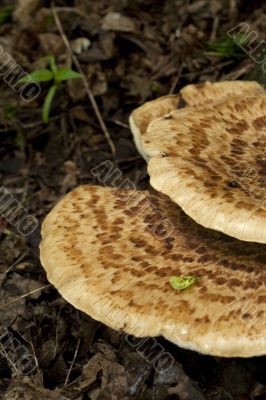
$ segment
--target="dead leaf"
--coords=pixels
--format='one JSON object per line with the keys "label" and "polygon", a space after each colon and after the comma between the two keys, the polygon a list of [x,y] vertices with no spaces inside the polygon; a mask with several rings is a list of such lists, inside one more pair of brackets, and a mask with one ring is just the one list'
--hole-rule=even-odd
{"label": "dead leaf", "polygon": [[134,32],[136,29],[135,24],[133,20],[125,16],[124,16],[117,12],[110,12],[103,18],[102,25],[102,29],[107,30],[121,32]]}
{"label": "dead leaf", "polygon": [[100,354],[95,354],[97,355],[93,356],[83,368],[82,377],[78,387],[83,388],[90,386],[93,383],[97,381],[99,373],[101,373],[101,388],[105,387],[112,377],[121,375],[125,371],[124,367],[116,362],[109,360]]}
{"label": "dead leaf", "polygon": [[28,377],[19,376],[12,379],[8,389],[6,393],[3,398],[3,400],[59,400],[62,392],[60,389],[50,390],[43,388],[40,377],[36,376],[32,379]]}
{"label": "dead leaf", "polygon": [[59,35],[52,33],[43,33],[38,35],[41,47],[43,50],[45,54],[51,54],[55,56],[57,56],[64,52],[65,48],[65,47],[64,43],[62,39]]}
{"label": "dead leaf", "polygon": [[17,22],[22,26],[27,26],[31,21],[31,17],[34,12],[36,12],[41,5],[41,1],[39,0],[18,0],[17,8],[13,14],[13,19]]}

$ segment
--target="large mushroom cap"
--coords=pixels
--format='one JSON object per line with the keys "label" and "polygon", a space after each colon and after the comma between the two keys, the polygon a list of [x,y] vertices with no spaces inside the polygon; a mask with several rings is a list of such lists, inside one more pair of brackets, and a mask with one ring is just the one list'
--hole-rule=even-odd
{"label": "large mushroom cap", "polygon": [[[82,186],[67,195],[47,216],[42,227],[41,259],[49,280],[72,305],[111,327],[140,337],[161,335],[180,346],[208,354],[231,357],[236,356],[246,357],[266,354],[266,329],[265,316],[266,294],[266,247],[260,244],[241,242],[217,232],[204,229],[191,220],[173,203],[166,196],[156,193],[130,191],[92,186]],[[183,291],[176,291],[169,285],[169,277],[174,276],[182,277],[188,275],[200,277],[195,285]]]}
{"label": "large mushroom cap", "polygon": [[264,91],[263,87],[256,82],[250,81],[225,81],[216,83],[207,82],[200,84],[191,84],[184,87],[178,95],[173,95],[163,96],[151,101],[145,103],[133,111],[129,120],[131,129],[137,149],[144,159],[149,159],[149,155],[144,151],[142,142],[145,134],[150,123],[156,119],[164,116],[174,110],[186,105],[186,109],[181,109],[179,112],[179,119],[184,118],[188,113],[193,111],[195,107],[207,104],[208,105],[223,101],[231,97],[251,95],[253,93],[259,93]]}
{"label": "large mushroom cap", "polygon": [[243,99],[231,99],[221,103],[196,110],[192,113],[187,114],[186,119],[180,120],[179,111],[172,111],[170,117],[157,119],[150,124],[143,142],[145,152],[154,156],[150,161],[148,167],[151,185],[156,189],[167,195],[175,202],[181,206],[183,210],[197,222],[205,227],[220,231],[242,240],[266,243],[266,92],[255,97],[247,97]]}

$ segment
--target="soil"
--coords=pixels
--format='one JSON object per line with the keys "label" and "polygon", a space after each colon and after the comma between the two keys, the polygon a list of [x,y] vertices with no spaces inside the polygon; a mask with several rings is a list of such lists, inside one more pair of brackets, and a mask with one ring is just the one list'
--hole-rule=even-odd
{"label": "soil", "polygon": [[[165,2],[157,0],[71,0],[67,1],[59,0],[52,4],[47,0],[0,1],[0,45],[2,50],[28,73],[47,66],[46,55],[54,56],[58,66],[78,69],[65,44],[71,45],[89,87],[80,79],[70,80],[60,85],[53,101],[48,124],[42,122],[42,107],[51,82],[41,83],[41,94],[34,100],[26,103],[21,93],[12,89],[5,79],[0,81],[0,187],[7,189],[39,223],[31,235],[23,238],[17,225],[0,216],[0,398],[6,400],[21,399],[100,400],[145,399],[162,400],[184,399],[215,400],[266,400],[265,356],[249,359],[228,359],[206,356],[182,349],[161,338],[155,339],[173,358],[173,362],[167,370],[160,367],[148,354],[155,342],[148,338],[142,348],[124,333],[114,331],[78,311],[68,304],[48,282],[39,260],[40,223],[61,196],[78,185],[86,183],[99,183],[92,170],[107,159],[140,189],[148,187],[146,164],[135,148],[128,125],[129,114],[136,107],[146,101],[168,93],[176,93],[185,83],[252,78],[265,83],[265,75],[247,54],[220,53],[215,45],[210,51],[210,43],[221,43],[229,29],[244,21],[257,33],[256,42],[263,38],[266,22],[266,7],[264,1],[232,0],[170,0]],[[113,155],[102,125],[103,120],[115,148]],[[92,96],[97,103],[100,119],[91,100]]]}

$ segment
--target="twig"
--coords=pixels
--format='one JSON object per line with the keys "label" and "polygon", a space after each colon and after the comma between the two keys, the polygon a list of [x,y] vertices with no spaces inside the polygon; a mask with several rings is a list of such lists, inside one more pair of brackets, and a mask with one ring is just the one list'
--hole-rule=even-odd
{"label": "twig", "polygon": [[173,83],[172,84],[168,94],[170,95],[174,94],[177,84],[183,71],[184,65],[183,63],[182,63],[175,78],[174,79]]}
{"label": "twig", "polygon": [[129,124],[124,123],[118,120],[115,119],[110,121],[114,122],[113,123],[124,128],[129,130],[130,128],[129,129]]}
{"label": "twig", "polygon": [[82,76],[83,83],[90,101],[94,110],[96,116],[109,146],[113,157],[115,157],[116,150],[113,142],[102,117],[100,111],[93,94],[91,90],[88,82],[85,76],[78,59],[77,58],[72,49],[68,39],[64,31],[55,6],[52,2],[51,9],[52,13],[58,30],[65,45],[78,71]]}
{"label": "twig", "polygon": [[35,349],[33,344],[31,335],[30,330],[28,330],[29,332],[30,340],[29,340],[22,335],[18,330],[17,333],[24,341],[28,343],[31,347],[35,362],[37,370],[39,371],[37,372],[40,372],[38,360],[36,354]]}
{"label": "twig", "polygon": [[35,349],[33,343],[31,336],[31,334],[29,331],[30,339],[30,343],[34,358],[36,366],[37,369],[40,374],[40,372],[39,364]]}
{"label": "twig", "polygon": [[230,0],[229,9],[229,17],[231,21],[234,21],[236,17],[238,12],[237,7],[236,0]]}
{"label": "twig", "polygon": [[211,34],[209,40],[210,43],[214,42],[216,40],[218,28],[220,20],[218,16],[216,16],[215,18],[214,16],[212,27]]}
{"label": "twig", "polygon": [[27,254],[27,252],[25,252],[5,271],[5,274],[8,274],[16,265],[20,263],[20,262]]}
{"label": "twig", "polygon": [[18,376],[19,374],[20,376],[20,373],[12,359],[10,358],[7,352],[1,342],[0,344],[1,348],[0,350],[0,354],[2,354],[11,365],[14,369]]}
{"label": "twig", "polygon": [[37,292],[45,289],[51,287],[51,284],[49,284],[31,291],[25,294],[10,301],[4,304],[0,304],[0,309],[1,309],[20,300],[29,296]]}
{"label": "twig", "polygon": [[80,339],[79,339],[77,344],[73,359],[71,363],[70,368],[69,368],[67,376],[65,381],[64,386],[67,386],[70,375],[77,356],[80,344]]}
{"label": "twig", "polygon": [[59,326],[58,321],[60,316],[63,309],[63,306],[62,306],[59,311],[57,315],[56,321],[57,321],[56,325],[55,340],[55,344],[53,356],[53,359],[55,359],[57,351],[58,343],[58,336]]}
{"label": "twig", "polygon": [[[231,64],[235,61],[232,60],[230,60],[213,66],[201,71],[201,75],[207,73],[212,72],[216,70],[219,68],[230,65]],[[180,77],[192,77],[198,74],[199,72],[200,71],[196,71],[194,72],[182,73]],[[208,54],[210,54],[210,52],[205,53]]]}

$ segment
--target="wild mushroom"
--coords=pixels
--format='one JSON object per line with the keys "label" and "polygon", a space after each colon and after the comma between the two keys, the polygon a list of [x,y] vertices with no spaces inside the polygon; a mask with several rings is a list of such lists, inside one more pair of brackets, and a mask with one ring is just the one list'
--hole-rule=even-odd
{"label": "wild mushroom", "polygon": [[[217,232],[205,229],[186,216],[179,207],[162,194],[91,186],[83,186],[74,190],[61,200],[45,219],[42,229],[41,260],[49,280],[59,291],[63,297],[77,308],[109,326],[140,337],[161,335],[182,347],[208,354],[229,357],[248,357],[266,354],[265,318],[266,292],[266,247],[260,244],[244,243]],[[172,276],[180,277],[189,275],[197,278],[197,283],[187,289],[178,292],[172,288],[169,281]]]}
{"label": "wild mushroom", "polygon": [[183,209],[194,220],[205,227],[220,231],[242,240],[266,243],[266,189],[265,185],[266,159],[265,145],[266,141],[266,92],[255,97],[247,97],[243,99],[235,99],[197,110],[187,115],[185,120],[180,120],[178,111],[171,112],[171,119],[162,118],[154,121],[150,124],[143,140],[144,151],[148,154],[158,155],[149,161],[148,168],[151,185],[157,190],[167,195]]}
{"label": "wild mushroom", "polygon": [[[188,113],[194,111],[194,107],[205,105],[211,105],[215,103],[224,101],[228,98],[233,97],[260,93],[264,91],[263,87],[256,82],[250,81],[224,81],[215,83],[207,82],[200,84],[190,84],[181,89],[180,93],[176,95],[163,96],[154,100],[147,102],[132,112],[129,121],[137,149],[144,159],[149,159],[152,155],[147,155],[144,150],[142,144],[144,136],[150,123],[157,118],[165,116],[172,111],[179,109],[179,118],[185,118]],[[187,107],[185,109],[181,108],[185,106]]]}
{"label": "wild mushroom", "polygon": [[129,119],[130,126],[137,149],[144,159],[146,159],[146,155],[143,150],[142,141],[142,137],[145,133],[151,121],[157,118],[161,117],[178,108],[178,104],[180,100],[180,95],[169,95],[167,96],[163,96],[157,99],[147,102],[132,112]]}
{"label": "wild mushroom", "polygon": [[180,94],[187,104],[192,106],[196,106],[218,102],[222,102],[228,98],[237,96],[241,97],[251,95],[253,92],[258,93],[264,91],[263,87],[255,81],[239,81],[225,81],[210,83],[212,82],[206,82],[199,84],[190,84],[186,86],[180,90]]}

